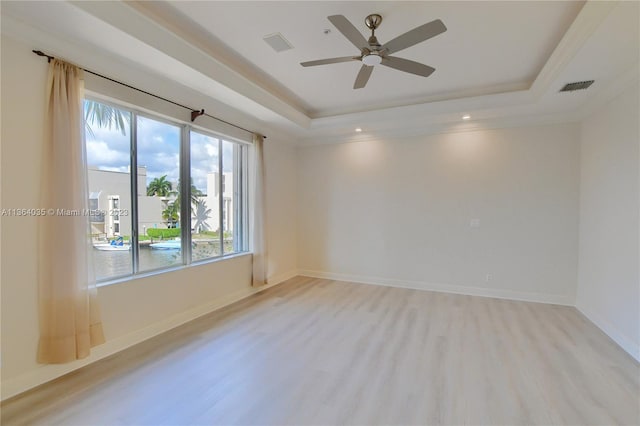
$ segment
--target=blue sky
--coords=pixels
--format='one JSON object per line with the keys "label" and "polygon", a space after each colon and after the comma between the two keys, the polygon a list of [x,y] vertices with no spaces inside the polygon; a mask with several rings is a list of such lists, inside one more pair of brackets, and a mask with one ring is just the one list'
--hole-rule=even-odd
{"label": "blue sky", "polygon": [[[175,184],[178,180],[179,174],[180,128],[172,125],[144,117],[138,117],[138,166],[145,166],[147,170],[147,184],[153,179],[166,175],[168,180]],[[89,165],[100,169],[113,171],[128,172],[130,164],[130,137],[128,129],[125,135],[114,129],[102,128],[92,125],[93,135],[86,133],[87,160]],[[191,137],[191,173],[195,186],[206,193],[206,181],[207,173],[218,171],[218,139],[192,132]],[[232,171],[233,143],[223,142],[223,171]]]}

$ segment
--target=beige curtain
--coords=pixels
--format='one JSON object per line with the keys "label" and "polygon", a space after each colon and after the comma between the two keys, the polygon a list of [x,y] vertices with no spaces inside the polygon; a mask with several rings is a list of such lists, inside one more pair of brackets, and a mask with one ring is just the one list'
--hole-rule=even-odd
{"label": "beige curtain", "polygon": [[266,225],[265,184],[264,151],[264,136],[255,134],[253,138],[253,196],[251,208],[252,212],[251,231],[251,249],[253,253],[253,273],[252,286],[257,287],[267,284],[267,259],[266,240],[265,223]]}
{"label": "beige curtain", "polygon": [[50,62],[47,86],[46,122],[45,126],[41,205],[48,210],[48,214],[42,217],[39,225],[39,284],[40,338],[37,358],[39,363],[65,363],[88,356],[91,347],[104,342],[90,252],[89,217],[84,210],[88,208],[88,199],[85,146],[83,139],[83,99],[84,85],[82,69],[55,59]]}

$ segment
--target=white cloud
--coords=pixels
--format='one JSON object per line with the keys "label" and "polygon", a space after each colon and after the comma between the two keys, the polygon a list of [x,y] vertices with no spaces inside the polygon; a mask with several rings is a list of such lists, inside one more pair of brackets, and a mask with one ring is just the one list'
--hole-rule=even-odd
{"label": "white cloud", "polygon": [[105,170],[105,167],[118,168],[124,167],[126,169],[129,165],[129,153],[127,152],[117,150],[112,147],[106,141],[90,140],[86,141],[87,157],[87,163],[91,166],[96,166]]}
{"label": "white cloud", "polygon": [[[137,141],[138,165],[147,167],[147,183],[154,179],[166,175],[168,180],[176,186],[179,176],[180,128],[166,123],[143,117],[138,117],[138,136]],[[93,135],[87,134],[86,141],[88,164],[104,170],[120,171],[127,172],[130,164],[130,138],[128,130],[123,134],[113,129],[98,128],[93,130]],[[209,136],[195,132],[191,132],[191,175],[196,188],[206,192],[207,174],[218,171],[218,162],[219,143],[222,143],[223,159],[223,171],[228,172],[233,170],[233,150],[234,144]]]}

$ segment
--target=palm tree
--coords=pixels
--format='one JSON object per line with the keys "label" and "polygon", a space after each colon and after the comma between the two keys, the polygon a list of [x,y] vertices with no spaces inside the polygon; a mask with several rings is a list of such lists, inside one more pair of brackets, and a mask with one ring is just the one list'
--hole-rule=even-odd
{"label": "palm tree", "polygon": [[179,220],[179,203],[174,202],[169,204],[166,209],[162,212],[162,216],[167,222],[168,228],[175,228]]}
{"label": "palm tree", "polygon": [[195,223],[193,229],[198,233],[211,229],[207,221],[211,216],[211,209],[208,209],[205,201],[198,200],[195,205],[195,211],[193,212],[194,216],[193,215],[192,219]]}
{"label": "palm tree", "polygon": [[95,101],[89,100],[84,100],[85,118],[85,131],[93,137],[95,137],[91,125],[96,125],[100,128],[114,129],[119,130],[122,135],[125,135],[130,121],[130,114],[112,106]]}
{"label": "palm tree", "polygon": [[[167,222],[169,228],[173,228],[179,220],[179,216],[181,201],[181,195],[179,190],[170,190],[163,196],[174,196],[176,197],[167,207],[163,212],[163,217]],[[200,201],[198,197],[206,195],[196,187],[191,179],[191,200],[192,208],[197,206]],[[176,188],[181,188],[179,179]],[[147,195],[151,195],[153,194],[148,188]],[[153,188],[152,185],[156,179],[150,183],[149,188]],[[169,181],[164,181],[170,185],[171,185]],[[163,176],[160,181],[167,177]]]}
{"label": "palm tree", "polygon": [[172,192],[173,187],[171,183],[167,179],[166,181],[167,176],[165,175],[159,178],[154,178],[149,184],[147,188],[147,196],[155,196],[166,197],[173,193]]}
{"label": "palm tree", "polygon": [[200,201],[198,197],[204,196],[205,194],[194,185],[193,180],[191,177],[191,185],[190,183],[191,189],[191,201],[194,206],[197,207],[197,205]]}
{"label": "palm tree", "polygon": [[[191,203],[194,208],[199,201],[199,197],[207,195],[204,193],[195,186],[193,182],[193,177],[190,181],[191,191]],[[179,204],[181,199],[179,191],[173,191],[172,194],[176,195],[175,202]],[[177,188],[181,188],[180,184],[180,180],[178,180]]]}

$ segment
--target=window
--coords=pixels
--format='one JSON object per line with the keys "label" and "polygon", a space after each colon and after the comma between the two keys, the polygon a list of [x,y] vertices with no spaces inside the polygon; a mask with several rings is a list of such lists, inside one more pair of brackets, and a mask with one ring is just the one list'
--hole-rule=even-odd
{"label": "window", "polygon": [[191,221],[192,243],[192,260],[196,261],[201,259],[245,251],[248,243],[242,238],[247,225],[241,222],[234,224],[230,215],[235,207],[241,215],[246,216],[246,202],[232,201],[241,199],[246,190],[241,190],[245,174],[235,157],[243,156],[247,149],[242,145],[226,141],[197,131],[190,131],[191,149],[190,155],[191,163],[191,198],[192,216]]}
{"label": "window", "polygon": [[[90,195],[89,206],[92,211],[90,223],[96,279],[103,280],[133,274],[133,264],[130,252],[131,220],[125,220],[121,225],[119,219],[123,217],[122,213],[131,211],[130,171],[131,165],[130,161],[131,133],[128,124],[132,118],[130,112],[97,103],[85,103],[85,138],[88,169],[88,182]],[[111,241],[121,241],[122,245],[117,246]],[[104,121],[105,117],[112,117],[111,121]],[[114,211],[115,207],[122,211]],[[116,121],[121,126],[115,126]]]}
{"label": "window", "polygon": [[191,190],[192,202],[191,230],[192,234],[192,260],[198,260],[218,256],[222,254],[220,238],[219,203],[220,149],[221,143],[217,138],[197,132],[191,131],[190,136],[191,143],[190,147],[192,186]]}
{"label": "window", "polygon": [[104,281],[220,257],[248,250],[246,165],[248,160],[248,147],[244,144],[228,140],[219,135],[182,123],[169,121],[130,109],[93,100],[85,100],[85,134],[87,153],[91,233],[97,280]]}
{"label": "window", "polygon": [[137,189],[137,208],[139,245],[138,249],[139,271],[146,271],[181,265],[183,261],[181,253],[182,245],[182,230],[180,226],[180,205],[181,201],[180,180],[180,161],[181,127],[138,115],[136,119],[137,133],[137,168],[138,172]]}

